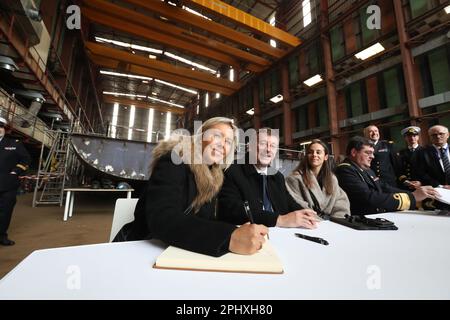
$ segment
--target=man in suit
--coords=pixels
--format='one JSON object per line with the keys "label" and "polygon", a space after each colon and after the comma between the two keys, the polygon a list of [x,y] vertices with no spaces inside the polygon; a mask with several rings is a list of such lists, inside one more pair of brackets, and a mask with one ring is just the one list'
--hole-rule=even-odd
{"label": "man in suit", "polygon": [[374,158],[371,164],[371,168],[380,180],[393,186],[397,186],[397,177],[395,169],[397,161],[395,153],[393,149],[393,142],[391,141],[380,140],[380,136],[379,129],[374,125],[370,125],[364,129],[364,136],[368,139],[372,141],[374,148]]}
{"label": "man in suit", "polygon": [[284,177],[278,170],[270,166],[278,150],[279,139],[270,128],[262,128],[259,132],[256,143],[250,143],[246,164],[233,164],[225,172],[225,179],[219,197],[219,219],[235,224],[243,224],[249,221],[244,210],[244,202],[248,201],[255,223],[268,226],[316,228],[318,219],[316,213],[310,209],[304,209],[294,200],[286,189]]}
{"label": "man in suit", "polygon": [[428,133],[432,144],[424,148],[418,155],[418,160],[419,166],[418,175],[422,184],[428,184],[434,187],[438,187],[438,186],[450,189],[450,159],[448,142],[449,134],[448,128],[441,125],[435,125],[429,129]]}
{"label": "man in suit", "polygon": [[414,190],[421,186],[421,182],[417,179],[417,158],[419,153],[423,148],[419,143],[419,136],[421,129],[416,126],[410,126],[405,128],[400,132],[403,136],[406,143],[407,147],[399,151],[399,182],[402,187],[407,190]]}
{"label": "man in suit", "polygon": [[416,207],[416,202],[421,201],[426,198],[435,198],[438,194],[433,188],[429,186],[417,188],[414,192],[405,191],[392,186],[380,180],[370,168],[372,160],[374,159],[374,147],[372,142],[368,139],[361,137],[355,137],[350,140],[346,150],[347,158],[338,167],[335,173],[342,189],[346,192],[350,202],[351,211],[352,215],[363,215],[405,210],[414,210]]}
{"label": "man in suit", "polygon": [[19,181],[18,176],[22,173],[27,170],[30,161],[30,157],[27,151],[19,141],[5,137],[5,129],[8,121],[4,118],[0,117],[0,245],[10,246],[15,244],[15,242],[9,239],[7,232],[11,219],[12,214],[16,201],[16,196],[19,185]]}

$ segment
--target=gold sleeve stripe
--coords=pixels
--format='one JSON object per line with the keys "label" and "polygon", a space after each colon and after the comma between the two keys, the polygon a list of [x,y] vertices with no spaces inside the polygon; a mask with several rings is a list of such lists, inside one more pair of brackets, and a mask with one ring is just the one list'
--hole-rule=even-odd
{"label": "gold sleeve stripe", "polygon": [[27,171],[27,166],[19,164],[18,164],[15,166],[25,171],[26,169]]}
{"label": "gold sleeve stripe", "polygon": [[405,210],[409,209],[411,204],[410,199],[407,193],[395,193],[393,197],[394,197],[394,199],[399,201],[399,206],[398,204],[397,210]]}

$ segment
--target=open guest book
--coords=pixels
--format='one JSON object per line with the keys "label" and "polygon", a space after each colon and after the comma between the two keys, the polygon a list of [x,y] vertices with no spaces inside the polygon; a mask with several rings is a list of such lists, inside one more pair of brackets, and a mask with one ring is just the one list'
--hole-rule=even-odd
{"label": "open guest book", "polygon": [[172,246],[169,246],[157,259],[153,267],[161,269],[195,270],[200,271],[232,272],[243,273],[256,273],[279,274],[283,273],[283,266],[274,249],[270,243],[266,241],[263,246],[263,248],[253,255],[243,255],[232,253],[228,253],[220,257],[214,257],[189,251]]}

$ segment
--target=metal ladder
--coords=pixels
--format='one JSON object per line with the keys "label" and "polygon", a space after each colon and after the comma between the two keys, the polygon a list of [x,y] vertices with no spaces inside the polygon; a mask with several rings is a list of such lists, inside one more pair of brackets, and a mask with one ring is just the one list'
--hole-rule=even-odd
{"label": "metal ladder", "polygon": [[34,191],[33,202],[33,207],[43,204],[50,205],[52,204],[62,206],[64,194],[64,189],[66,181],[66,170],[68,163],[70,147],[69,146],[69,132],[50,130],[50,136],[53,136],[53,142],[46,158],[44,160],[44,155],[45,143],[42,144],[36,183]]}

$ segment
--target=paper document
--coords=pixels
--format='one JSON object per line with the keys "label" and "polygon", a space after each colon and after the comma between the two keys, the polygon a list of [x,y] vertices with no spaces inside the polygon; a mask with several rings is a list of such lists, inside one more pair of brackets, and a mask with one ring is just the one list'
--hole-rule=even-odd
{"label": "paper document", "polygon": [[438,188],[433,188],[437,191],[438,191],[441,197],[438,200],[438,201],[443,203],[450,204],[450,190],[448,189],[437,187]]}
{"label": "paper document", "polygon": [[230,272],[257,273],[283,273],[283,266],[274,249],[268,241],[263,244],[263,248],[253,255],[243,255],[232,253],[228,253],[220,257],[214,257],[193,252],[170,246],[157,258],[154,267],[164,269],[196,270]]}

